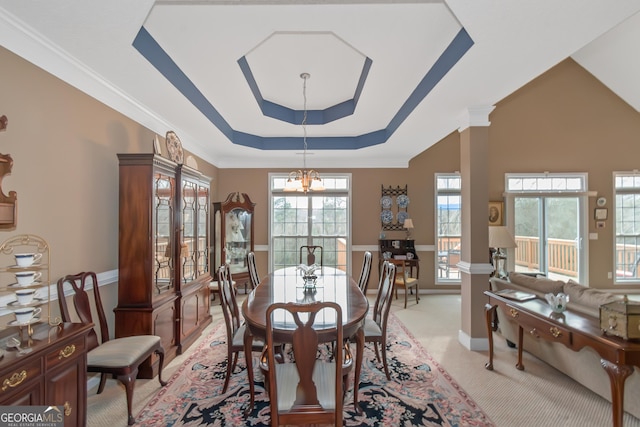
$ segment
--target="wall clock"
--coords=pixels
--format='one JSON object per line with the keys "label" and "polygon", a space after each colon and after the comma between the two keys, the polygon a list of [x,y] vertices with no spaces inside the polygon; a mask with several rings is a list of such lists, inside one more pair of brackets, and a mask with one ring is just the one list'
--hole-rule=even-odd
{"label": "wall clock", "polygon": [[606,198],[604,197],[599,197],[596,202],[597,206],[602,207],[606,205]]}

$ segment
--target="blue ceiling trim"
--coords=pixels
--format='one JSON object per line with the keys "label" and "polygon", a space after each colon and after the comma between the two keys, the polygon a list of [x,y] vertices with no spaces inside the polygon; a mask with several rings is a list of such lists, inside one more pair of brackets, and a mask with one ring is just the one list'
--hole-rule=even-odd
{"label": "blue ceiling trim", "polygon": [[166,52],[161,48],[153,37],[148,33],[144,27],[141,28],[133,42],[133,46],[181,93],[200,111],[230,140],[233,133],[233,129],[213,106],[182,71]]}
{"label": "blue ceiling trim", "polygon": [[[258,105],[264,116],[272,118],[292,124],[301,124],[304,112],[303,110],[294,110],[285,106],[264,99],[256,82],[245,55],[237,61],[241,70]],[[365,57],[363,67],[352,99],[334,105],[322,110],[307,110],[307,124],[314,125],[323,125],[342,118],[349,116],[353,114],[367,78],[372,62],[371,58]]]}
{"label": "blue ceiling trim", "polygon": [[464,28],[462,28],[424,77],[390,122],[387,128],[392,135],[398,129],[401,124],[446,74],[470,48],[474,43]]}
{"label": "blue ceiling trim", "polygon": [[[160,46],[142,26],[133,43],[135,48],[234,144],[265,150],[300,150],[303,145],[303,137],[263,137],[234,130]],[[309,149],[318,150],[352,150],[385,143],[420,103],[444,76],[471,47],[474,43],[464,28],[462,28],[392,119],[386,128],[357,136],[329,137],[308,137],[307,144]],[[354,108],[364,87],[364,82],[372,64],[371,60],[366,58],[360,80],[353,99],[323,110],[308,111],[308,124],[322,124],[338,118],[331,118],[344,109]],[[243,70],[249,84],[259,104],[270,105],[270,109],[277,110],[277,104],[263,100],[255,83]],[[290,115],[292,121],[284,120],[296,124],[302,122],[302,112],[280,106],[280,114]],[[239,61],[242,70],[244,65]],[[246,68],[251,73],[247,63]],[[289,110],[287,114],[283,110]]]}
{"label": "blue ceiling trim", "polygon": [[[357,136],[333,137],[307,137],[308,150],[342,150],[346,149],[353,150],[383,143],[391,136],[386,129],[384,129]],[[303,146],[302,138],[296,137],[263,137],[252,134],[236,131],[234,131],[233,140],[235,144],[262,150],[301,150]]]}

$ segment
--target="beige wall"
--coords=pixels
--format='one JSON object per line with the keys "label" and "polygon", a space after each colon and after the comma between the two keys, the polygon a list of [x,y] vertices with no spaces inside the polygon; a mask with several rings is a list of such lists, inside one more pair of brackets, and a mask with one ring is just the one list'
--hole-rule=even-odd
{"label": "beige wall", "polygon": [[[14,162],[12,173],[2,180],[2,189],[5,194],[16,190],[18,202],[18,226],[12,230],[0,230],[0,242],[17,234],[36,234],[49,243],[51,255],[50,280],[54,283],[60,276],[90,270],[100,273],[118,269],[118,163],[116,154],[124,152],[151,152],[154,133],[6,50],[0,46],[0,61],[2,72],[0,79],[0,115],[6,115],[9,121],[7,130],[0,133],[0,153],[12,155]],[[196,157],[202,172],[215,178],[218,169]],[[113,318],[112,307],[106,307],[106,313]],[[104,303],[116,300],[106,294]],[[6,284],[8,279],[0,276],[1,283]],[[164,138],[160,138],[165,152]],[[57,312],[57,304],[52,308]]]}
{"label": "beige wall", "polygon": [[613,259],[614,229],[611,209],[613,205],[613,172],[640,169],[640,114],[614,94],[570,58],[499,103],[491,116],[489,166],[489,196],[491,200],[500,200],[504,187],[504,173],[509,172],[588,172],[589,190],[596,191],[608,200],[609,218],[604,229],[596,229],[593,217],[595,198],[589,199],[589,231],[598,234],[598,240],[589,241],[589,270],[590,286],[601,288],[613,287],[613,279],[607,279],[607,273],[613,271]]}
{"label": "beige wall", "polygon": [[[18,227],[14,230],[0,232],[0,240],[22,233],[37,234],[49,242],[52,254],[51,279],[84,270],[103,272],[117,269],[118,235],[118,167],[116,154],[120,152],[151,152],[154,133],[0,47],[2,74],[0,81],[0,114],[9,117],[8,131],[0,133],[0,152],[13,155],[13,172],[2,181],[3,192],[16,191],[18,195]],[[612,171],[638,169],[640,124],[640,115],[574,62],[568,59],[499,103],[490,117],[489,140],[489,199],[499,200],[503,191],[504,172],[588,171],[590,188],[612,201]],[[406,169],[353,169],[353,245],[376,245],[380,229],[380,186],[408,186],[411,201],[409,212],[416,225],[413,235],[418,245],[434,245],[433,190],[434,173],[460,170],[460,138],[457,130],[412,160]],[[200,170],[213,178],[212,200],[222,200],[232,191],[247,192],[256,204],[256,245],[267,245],[268,194],[266,169],[218,169],[197,158]],[[598,232],[599,240],[590,242],[590,277],[592,286],[611,287],[613,282],[605,276],[612,268],[613,228],[609,219],[605,230],[596,230],[592,220],[589,231]],[[420,253],[422,288],[433,287],[434,267],[433,252]],[[359,271],[362,253],[355,253],[352,260],[354,275]],[[260,272],[267,272],[266,253],[257,256]],[[386,232],[389,238],[403,238],[403,232]]]}

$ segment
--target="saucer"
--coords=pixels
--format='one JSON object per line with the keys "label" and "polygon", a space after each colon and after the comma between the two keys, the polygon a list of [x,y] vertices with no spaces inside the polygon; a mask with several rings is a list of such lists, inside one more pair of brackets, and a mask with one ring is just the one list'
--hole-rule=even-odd
{"label": "saucer", "polygon": [[41,282],[39,281],[35,281],[30,284],[26,285],[22,285],[18,283],[14,283],[7,286],[10,288],[27,288],[35,286],[41,286]]}
{"label": "saucer", "polygon": [[33,324],[40,322],[41,318],[39,317],[35,317],[30,320],[31,321],[25,322],[18,322],[17,320],[13,320],[7,323],[7,325],[12,326],[25,326]]}
{"label": "saucer", "polygon": [[12,307],[27,307],[39,305],[46,300],[39,298],[34,298],[31,303],[25,304],[19,304],[17,300],[11,302],[7,304],[7,306]]}
{"label": "saucer", "polygon": [[40,268],[41,264],[39,263],[35,263],[28,266],[20,266],[16,264],[8,267],[10,269],[27,269]]}

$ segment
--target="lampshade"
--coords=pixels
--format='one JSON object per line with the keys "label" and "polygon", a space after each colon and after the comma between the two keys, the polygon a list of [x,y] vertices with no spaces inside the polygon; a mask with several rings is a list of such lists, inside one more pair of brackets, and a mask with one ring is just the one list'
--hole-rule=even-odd
{"label": "lampshade", "polygon": [[406,231],[406,239],[409,240],[411,236],[411,229],[415,228],[413,222],[411,218],[406,218],[403,223],[403,227]]}
{"label": "lampshade", "polygon": [[516,242],[511,233],[506,226],[489,226],[489,247],[494,248],[516,248],[517,246]]}

